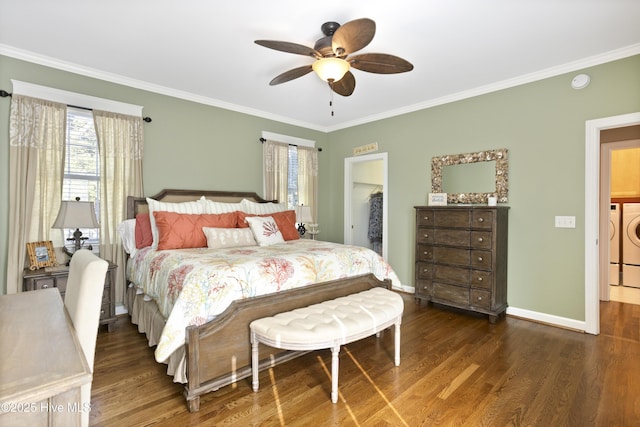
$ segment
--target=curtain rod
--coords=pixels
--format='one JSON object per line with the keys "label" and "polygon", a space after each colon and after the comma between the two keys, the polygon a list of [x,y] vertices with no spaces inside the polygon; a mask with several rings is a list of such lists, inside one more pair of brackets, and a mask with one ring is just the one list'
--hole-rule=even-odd
{"label": "curtain rod", "polygon": [[[258,140],[262,143],[266,142],[268,140],[262,137]],[[324,150],[320,147],[318,147],[317,150],[318,152],[322,152]],[[299,145],[289,143],[288,145],[297,147]]]}
{"label": "curtain rod", "polygon": [[[67,107],[76,108],[85,110],[90,111],[94,111],[92,110],[94,109],[85,107],[72,105],[67,104]],[[4,97],[3,98],[12,96],[12,93],[10,93],[4,90],[0,90],[0,97]],[[153,120],[149,117],[143,117],[142,120],[147,123],[153,122],[151,121]]]}

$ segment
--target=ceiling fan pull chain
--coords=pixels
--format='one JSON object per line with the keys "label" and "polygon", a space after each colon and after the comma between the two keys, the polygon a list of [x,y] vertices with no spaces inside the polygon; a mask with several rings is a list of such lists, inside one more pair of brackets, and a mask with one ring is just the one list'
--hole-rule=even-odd
{"label": "ceiling fan pull chain", "polygon": [[332,118],[334,116],[333,103],[333,91],[331,85],[331,81],[329,84],[329,90],[330,96],[329,105],[331,108],[331,114]]}

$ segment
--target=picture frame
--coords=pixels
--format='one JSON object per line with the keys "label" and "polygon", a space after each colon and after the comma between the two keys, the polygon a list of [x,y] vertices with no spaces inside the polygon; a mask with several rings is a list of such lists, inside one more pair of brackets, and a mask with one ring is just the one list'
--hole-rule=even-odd
{"label": "picture frame", "polygon": [[428,196],[428,205],[431,206],[446,206],[447,204],[447,193],[429,193]]}
{"label": "picture frame", "polygon": [[58,266],[58,265],[53,247],[52,241],[42,241],[38,242],[33,242],[27,243],[27,251],[30,264],[29,269],[34,270],[46,267]]}

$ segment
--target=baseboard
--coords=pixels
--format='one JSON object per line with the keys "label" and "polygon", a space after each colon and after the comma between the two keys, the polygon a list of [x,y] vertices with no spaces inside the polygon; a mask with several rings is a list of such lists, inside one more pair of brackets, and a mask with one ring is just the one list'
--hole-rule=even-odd
{"label": "baseboard", "polygon": [[128,313],[128,311],[124,305],[125,304],[119,303],[117,305],[116,303],[116,308],[115,312],[116,316],[126,314]]}
{"label": "baseboard", "polygon": [[514,307],[508,307],[506,313],[508,315],[540,323],[563,328],[573,330],[580,332],[585,332],[586,328],[586,322],[538,312]]}

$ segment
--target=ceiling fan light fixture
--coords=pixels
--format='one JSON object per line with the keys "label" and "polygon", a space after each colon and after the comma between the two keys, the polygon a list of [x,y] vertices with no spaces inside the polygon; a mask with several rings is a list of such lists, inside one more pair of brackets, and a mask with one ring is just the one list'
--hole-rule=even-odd
{"label": "ceiling fan light fixture", "polygon": [[350,68],[349,62],[341,58],[330,57],[326,58],[322,58],[317,60],[312,64],[312,68],[321,79],[327,82],[336,82],[343,78]]}

